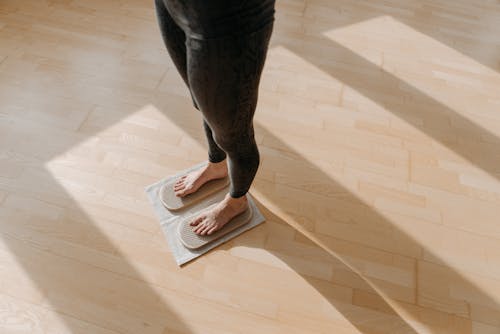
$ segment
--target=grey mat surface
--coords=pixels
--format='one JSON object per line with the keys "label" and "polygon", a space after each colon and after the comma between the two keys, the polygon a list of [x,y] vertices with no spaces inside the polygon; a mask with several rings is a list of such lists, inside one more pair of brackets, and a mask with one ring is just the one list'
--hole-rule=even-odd
{"label": "grey mat surface", "polygon": [[166,237],[167,242],[178,265],[180,266],[196,258],[227,241],[252,228],[264,222],[265,218],[257,208],[250,193],[247,193],[248,202],[254,212],[250,222],[230,232],[219,239],[196,250],[192,250],[185,247],[181,242],[176,231],[178,223],[185,217],[200,212],[209,206],[222,200],[228,191],[229,186],[191,206],[184,209],[174,211],[170,211],[164,207],[159,197],[159,189],[165,183],[177,178],[187,172],[194,170],[207,163],[206,161],[175,174],[146,187],[145,191],[149,200],[152,205],[156,215],[159,219],[161,227]]}

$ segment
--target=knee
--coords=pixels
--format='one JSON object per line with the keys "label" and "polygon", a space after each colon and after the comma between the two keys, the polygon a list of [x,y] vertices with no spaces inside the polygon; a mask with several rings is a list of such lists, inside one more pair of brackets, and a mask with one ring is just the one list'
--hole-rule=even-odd
{"label": "knee", "polygon": [[230,134],[226,133],[225,135],[218,134],[214,134],[214,140],[220,148],[226,152],[233,160],[239,160],[247,164],[249,163],[259,165],[259,152],[253,134],[248,133]]}
{"label": "knee", "polygon": [[224,135],[222,135],[217,132],[212,132],[213,138],[216,144],[223,150],[227,153],[235,149],[235,145],[232,136]]}

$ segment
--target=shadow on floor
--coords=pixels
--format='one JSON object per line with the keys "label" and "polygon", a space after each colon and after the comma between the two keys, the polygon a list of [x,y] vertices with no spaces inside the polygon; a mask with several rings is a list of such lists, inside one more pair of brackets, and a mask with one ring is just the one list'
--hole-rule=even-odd
{"label": "shadow on floor", "polygon": [[[10,193],[4,200],[0,212],[3,240],[39,292],[40,296],[27,295],[25,299],[42,302],[47,306],[58,311],[70,333],[108,333],[112,330],[123,333],[189,333],[190,329],[158,294],[154,289],[143,283],[143,277],[109,239],[93,219],[86,214],[45,168],[45,162],[87,138],[89,133],[61,143],[47,126],[46,132],[35,133],[29,127],[25,133],[11,133],[10,138],[31,139],[25,142],[12,140],[12,152],[7,152],[3,157],[6,161],[15,157],[24,161],[31,158],[30,149],[39,147],[36,156],[20,173],[17,179],[2,179],[2,187]],[[299,56],[383,106],[400,118],[413,125],[493,176],[500,179],[500,142],[497,136],[471,122],[410,85],[383,71],[340,45],[330,41],[322,50],[332,49],[326,58],[335,60],[327,62],[316,58],[317,50],[303,48],[293,44],[283,45]],[[292,233],[311,250],[310,260],[330,263],[335,270],[332,277],[336,279],[335,273],[343,272],[359,285],[359,289],[370,294],[373,299],[370,305],[380,305],[381,321],[395,321],[395,333],[416,333],[384,301],[379,292],[392,293],[378,282],[370,281],[371,286],[365,285],[356,273],[343,263],[359,269],[338,251],[334,229],[329,238],[321,239],[327,250],[313,243],[260,204],[268,220],[266,229],[278,225]],[[331,206],[316,209],[331,211],[330,220],[337,221],[336,213],[351,213],[353,223],[359,218],[358,210],[363,212],[359,233],[371,233],[373,228],[363,231],[363,226],[379,226],[384,229],[391,224],[349,192],[325,175],[296,152],[289,163],[307,167],[308,174],[288,174],[288,176],[306,184],[310,177],[321,178],[343,196],[331,198]],[[302,276],[355,326],[365,334],[379,331],[381,324],[376,321],[366,321],[367,312],[341,300],[329,283],[311,276]],[[20,200],[14,197],[27,193],[49,205],[65,208],[58,217],[48,217],[39,212],[28,211],[10,205]],[[497,303],[452,269],[441,267],[440,274],[474,294],[478,304],[490,305],[490,311],[499,309]],[[289,257],[291,244],[285,243],[279,247],[263,244],[263,248],[276,256],[298,273],[305,272],[300,264]],[[460,51],[497,70],[490,57],[473,46]],[[423,248],[417,242],[394,226],[393,233],[387,242],[408,242],[411,248]],[[273,201],[273,206],[286,208],[289,204],[274,195],[273,189],[256,183],[255,187]],[[105,118],[97,130],[103,130],[129,115],[134,107]],[[442,128],[414,121],[428,118],[460,125],[446,133],[441,132]],[[245,242],[250,232],[228,244],[232,247],[256,245]],[[364,68],[363,75],[342,69],[341,62]],[[480,136],[489,139],[479,145],[468,146],[466,140]],[[446,308],[449,302],[440,295],[431,295],[427,297]],[[392,96],[403,96],[403,100],[383,99],[383,91],[392,91]],[[166,116],[177,124],[182,124],[175,114],[166,112]],[[458,301],[452,308],[459,313],[466,302]],[[109,330],[93,327],[92,323],[106,323]],[[385,14],[381,7],[373,9],[373,16]],[[274,136],[261,127],[255,130],[268,137]],[[332,284],[350,284],[333,280]],[[287,175],[287,168],[277,172]],[[146,104],[151,102],[145,98],[141,103]],[[10,135],[2,132],[3,139]],[[80,87],[75,86],[75,95]],[[315,201],[312,197],[304,201]],[[407,23],[402,17],[395,17]],[[305,217],[297,217],[298,222]]]}
{"label": "shadow on floor", "polygon": [[[296,4],[297,13],[303,12],[307,15],[316,15],[330,21],[328,30],[355,24],[382,16],[390,16],[417,31],[445,45],[495,71],[500,72],[500,40],[494,29],[490,29],[488,22],[496,22],[500,13],[500,6],[498,2],[476,1],[469,0],[453,3],[441,0],[430,2],[418,0],[409,2],[403,2],[395,0],[384,1],[380,0],[371,1],[359,0],[338,0],[332,2],[313,0],[305,0],[300,7]],[[464,24],[467,25],[467,31],[464,30]]]}
{"label": "shadow on floor", "polygon": [[[333,180],[264,128],[256,124],[256,132],[276,143],[287,152],[282,158],[287,160],[282,164],[289,167],[274,171],[299,184],[307,185],[312,180],[323,180],[332,195],[324,197],[328,202],[328,207],[310,206],[319,196],[312,193],[309,199],[306,192],[301,192],[303,198],[292,199],[278,196],[271,183],[256,181],[252,187],[262,194],[274,207],[285,208],[296,205],[298,211],[303,209],[302,205],[315,214],[321,211],[328,211],[332,226],[328,236],[315,232],[308,221],[316,219],[314,215],[309,217],[293,212],[286,212],[294,218],[294,223],[299,226],[305,221],[301,229],[305,234],[290,226],[290,222],[285,221],[268,209],[266,204],[255,198],[267,221],[263,226],[255,229],[270,229],[268,233],[252,230],[222,246],[229,250],[233,247],[259,247],[271,253],[292,269],[299,273],[362,333],[380,333],[387,329],[387,322],[390,322],[391,333],[417,333],[382,297],[386,295],[401,303],[400,307],[417,318],[423,314],[423,309],[416,308],[415,303],[431,308],[445,318],[449,315],[441,330],[445,333],[459,326],[465,332],[472,325],[468,319],[470,306],[466,300],[452,300],[447,293],[439,290],[421,286],[417,296],[417,280],[416,273],[411,266],[424,266],[440,279],[439,286],[445,289],[451,285],[459,287],[469,295],[473,295],[475,303],[489,312],[499,313],[500,306],[488,295],[451,268],[424,261],[416,261],[422,259],[395,255],[394,261],[405,259],[411,262],[408,267],[412,273],[412,286],[406,287],[388,283],[392,279],[374,279],[358,273],[363,272],[362,263],[351,254],[357,254],[361,259],[365,253],[368,259],[372,256],[388,256],[390,253],[343,240],[341,236],[336,235],[335,225],[345,224],[345,215],[350,215],[348,224],[359,234],[369,235],[378,231],[387,231],[385,243],[402,245],[412,252],[421,253],[425,247],[375,211],[342,186]],[[362,295],[358,305],[353,305],[337,294],[339,285],[352,288],[355,294],[361,292],[369,299],[368,304],[363,305]],[[311,268],[299,259],[318,265],[322,264],[333,267],[330,281],[305,274]],[[280,236],[275,234],[277,230],[286,235],[295,234],[294,240],[280,240]],[[426,250],[427,257],[440,260],[439,255]],[[311,234],[322,243],[322,247],[309,240]],[[432,284],[433,276],[425,278],[424,284]],[[261,153],[263,160],[268,159],[266,147]],[[271,238],[280,241],[268,243]],[[259,240],[255,241],[255,236],[262,236]],[[284,156],[294,156],[288,159]]]}
{"label": "shadow on floor", "polygon": [[[145,221],[144,217],[111,208],[99,197],[100,191],[90,184],[81,191],[86,192],[85,198],[94,197],[90,216],[71,196],[61,184],[72,187],[63,180],[57,179],[46,169],[45,161],[49,161],[55,152],[47,152],[47,148],[58,141],[52,141],[53,131],[52,127],[36,128],[45,130],[39,132],[35,129],[14,127],[13,129],[2,133],[4,141],[1,147],[11,147],[0,154],[0,164],[19,163],[15,177],[1,177],[1,189],[8,192],[0,207],[0,228],[2,232],[2,244],[0,254],[5,271],[2,271],[2,291],[7,294],[11,291],[15,291],[16,302],[23,300],[57,311],[57,316],[46,318],[44,308],[34,307],[39,311],[19,312],[14,318],[29,317],[30,333],[59,333],[60,326],[55,323],[62,322],[65,333],[80,334],[147,333],[192,333],[190,329],[165,300],[168,295],[166,288],[152,287],[150,274],[162,276],[164,281],[175,280],[165,265],[160,265],[153,270],[156,261],[146,258],[131,264],[130,255],[124,255],[107,235],[121,231],[120,241],[127,243],[127,248],[136,247],[139,254],[145,245],[130,246],[133,240],[127,240],[127,230],[132,221],[142,222],[145,232],[135,231],[131,235],[142,235],[145,243],[151,240],[153,234],[146,231],[146,224],[150,223],[149,230],[158,229],[156,220]],[[170,256],[165,249],[156,256],[163,264]],[[148,270],[148,281],[143,277],[142,270]],[[176,296],[182,304],[185,299]],[[40,150],[31,151],[39,145]],[[140,264],[141,271],[135,268]],[[172,260],[171,267],[176,268]]]}
{"label": "shadow on floor", "polygon": [[[496,135],[481,127],[404,81],[370,63],[358,55],[331,40],[323,39],[319,51],[311,42],[307,46],[284,41],[280,44],[334,78],[353,88],[361,94],[385,108],[396,116],[415,127],[497,179],[500,179],[500,140]],[[294,185],[307,185],[309,180],[324,180],[330,189],[325,192],[328,204],[323,207],[307,207],[316,213],[328,211],[328,219],[338,226],[340,222],[345,222],[345,217],[350,215],[348,222],[357,233],[367,235],[376,231],[391,231],[384,235],[386,244],[399,244],[417,252],[426,248],[367,205],[304,158],[261,126],[256,126],[256,132],[273,143],[277,143],[274,148],[288,153],[282,155],[288,165],[297,168],[284,168],[274,172],[281,174],[285,179],[294,180]],[[414,256],[415,266],[425,266],[426,272],[433,272],[439,276],[444,288],[448,288],[451,283],[474,297],[475,304],[484,306],[483,310],[497,314],[500,308],[497,302],[453,269],[445,266],[438,266]],[[418,277],[414,277],[413,296],[403,301],[408,303],[407,310],[411,309],[411,304],[418,303],[464,317],[469,316],[471,305],[464,300],[452,300],[448,295],[430,287],[418,286],[420,295],[416,296]],[[309,232],[321,240],[326,252],[337,256],[345,264],[354,269],[353,275],[363,271],[352,260],[338,252],[337,247],[341,238],[333,226],[327,237],[319,233],[315,234],[314,228]],[[282,208],[285,212],[290,206],[290,199],[279,197],[273,187],[262,182],[256,182],[253,186],[271,202],[273,207]],[[388,305],[383,303],[383,295],[393,296],[395,292],[381,282],[368,278],[364,275],[373,290],[369,291],[372,295],[378,295],[376,304],[382,305],[387,310]],[[328,285],[318,284],[306,276],[307,280],[330,301],[342,310],[342,306],[328,292]],[[301,270],[294,261],[288,261],[286,254],[290,249],[279,250],[265,248],[280,258],[300,274]],[[367,334],[376,328],[367,328],[360,325],[363,317],[358,318],[344,308],[346,318]],[[289,212],[296,220],[296,224],[306,221],[302,229],[307,231],[311,224],[307,224],[307,219],[316,217],[305,217],[297,213]],[[314,203],[318,196],[311,193],[311,197],[292,200],[300,209],[301,203]],[[439,255],[425,250],[428,257],[442,262]],[[174,116],[166,112],[166,116],[176,124],[181,124]],[[408,332],[414,331],[401,320],[400,325]],[[352,243],[359,253],[363,253],[363,246]],[[266,152],[261,150],[263,160],[267,159]],[[204,141],[196,137],[200,144],[205,145]],[[232,245],[238,245],[239,240],[235,240]],[[461,318],[455,317],[455,321],[460,322]],[[465,327],[471,325],[464,320]],[[388,314],[395,315],[393,310]],[[294,173],[298,169],[301,173]]]}
{"label": "shadow on floor", "polygon": [[317,44],[309,43],[304,46],[284,41],[280,44],[312,65],[355,90],[365,97],[383,107],[397,117],[419,130],[498,180],[500,180],[500,138],[494,133],[480,126],[431,97],[412,85],[405,82],[388,72],[371,63],[343,46],[327,38],[322,38]]}

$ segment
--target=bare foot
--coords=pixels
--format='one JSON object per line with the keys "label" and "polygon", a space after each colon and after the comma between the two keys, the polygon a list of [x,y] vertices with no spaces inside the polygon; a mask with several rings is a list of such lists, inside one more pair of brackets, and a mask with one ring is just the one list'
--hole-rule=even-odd
{"label": "bare foot", "polygon": [[246,195],[238,198],[233,198],[228,194],[226,194],[225,198],[211,209],[202,213],[190,222],[190,226],[195,226],[193,230],[197,235],[209,235],[220,229],[234,217],[244,211],[248,208],[248,203]]}
{"label": "bare foot", "polygon": [[208,164],[201,168],[183,176],[177,180],[173,187],[176,196],[183,197],[196,191],[205,183],[211,180],[215,179],[222,178],[228,175],[226,160],[216,163],[208,162]]}

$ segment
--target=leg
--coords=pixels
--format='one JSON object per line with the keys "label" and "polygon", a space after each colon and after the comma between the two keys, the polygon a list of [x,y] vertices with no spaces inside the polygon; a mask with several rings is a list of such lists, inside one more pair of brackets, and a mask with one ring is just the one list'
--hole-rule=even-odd
{"label": "leg", "polygon": [[253,181],[259,165],[259,152],[254,138],[253,117],[257,103],[259,83],[267,52],[267,48],[273,27],[272,23],[257,31],[243,36],[227,37],[205,40],[201,40],[188,38],[188,75],[193,93],[208,124],[212,130],[215,142],[227,153],[229,173],[231,181],[230,191],[224,200],[210,212],[205,213],[194,219],[191,224],[196,227],[195,232],[203,235],[212,233],[221,227],[235,216],[245,210],[248,205],[245,196]]}
{"label": "leg", "polygon": [[204,184],[208,181],[225,177],[228,175],[228,169],[226,161],[226,153],[218,146],[214,140],[212,131],[206,120],[203,120],[203,125],[208,143],[208,164],[201,168],[179,178],[174,185],[174,189],[176,196],[183,197],[195,192]]}
{"label": "leg", "polygon": [[182,78],[187,86],[189,86],[187,75],[186,52],[186,45],[185,47],[186,37],[184,31],[177,25],[171,16],[162,0],[155,0],[155,6],[157,19],[160,29],[163,41],[172,60]]}
{"label": "leg", "polygon": [[213,133],[210,127],[204,118],[203,123],[203,125],[205,133],[207,138],[209,149],[209,162],[214,163],[218,163],[224,161],[226,158],[226,154],[217,144],[213,138]]}
{"label": "leg", "polygon": [[[203,184],[208,181],[217,178],[227,176],[227,168],[225,160],[226,156],[225,152],[216,144],[212,136],[212,131],[204,119],[203,125],[206,135],[209,149],[208,156],[209,163],[207,167],[192,173],[178,180],[174,187],[178,196],[185,196],[197,190]],[[186,37],[184,32],[175,22],[171,16],[162,0],[155,0],[155,5],[157,18],[164,43],[171,58],[178,71],[186,85],[189,89],[189,83],[187,74]],[[198,105],[191,94],[194,107],[199,110]]]}

